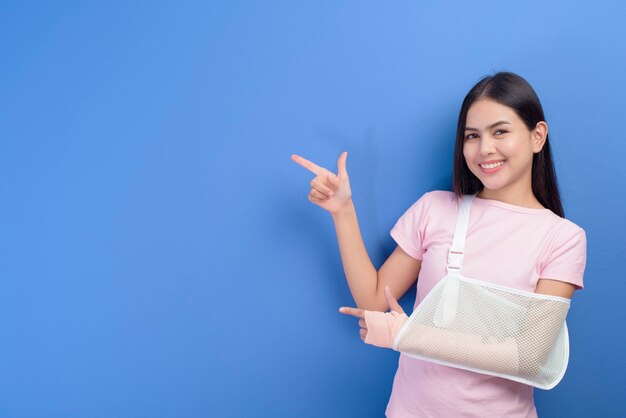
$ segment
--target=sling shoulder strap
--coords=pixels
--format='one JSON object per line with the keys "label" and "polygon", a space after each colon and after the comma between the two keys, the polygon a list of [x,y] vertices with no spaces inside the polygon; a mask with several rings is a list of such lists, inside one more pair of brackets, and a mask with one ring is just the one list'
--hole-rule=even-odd
{"label": "sling shoulder strap", "polygon": [[463,195],[460,201],[460,205],[455,230],[451,246],[449,251],[447,268],[448,274],[459,274],[461,271],[463,259],[465,242],[469,220],[471,204],[477,193],[473,194]]}

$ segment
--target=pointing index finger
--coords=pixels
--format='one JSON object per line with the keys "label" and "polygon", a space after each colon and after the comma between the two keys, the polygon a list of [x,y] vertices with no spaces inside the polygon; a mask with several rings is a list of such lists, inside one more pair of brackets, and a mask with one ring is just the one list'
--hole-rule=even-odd
{"label": "pointing index finger", "polygon": [[312,172],[317,175],[321,174],[325,169],[306,159],[294,153],[291,157],[292,160],[297,163],[306,168]]}
{"label": "pointing index finger", "polygon": [[341,307],[339,310],[340,313],[351,315],[360,318],[364,318],[364,310],[362,309],[346,307]]}

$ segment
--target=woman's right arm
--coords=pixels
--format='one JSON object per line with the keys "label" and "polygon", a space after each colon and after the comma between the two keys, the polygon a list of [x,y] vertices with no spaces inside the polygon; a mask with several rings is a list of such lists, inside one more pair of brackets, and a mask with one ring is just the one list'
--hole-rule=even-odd
{"label": "woman's right arm", "polygon": [[334,222],[341,256],[348,285],[358,308],[383,312],[389,309],[384,293],[384,285],[389,286],[396,299],[400,299],[417,279],[421,266],[421,260],[414,259],[398,246],[378,271],[373,265],[365,247],[359,228],[355,207],[352,199],[346,167],[347,153],[343,152],[339,159],[337,176],[325,169],[297,155],[292,155],[292,159],[318,176],[311,182],[311,190],[309,196],[309,200],[330,212]]}
{"label": "woman's right arm", "polygon": [[389,308],[384,293],[385,285],[389,286],[395,298],[400,299],[417,279],[421,266],[421,260],[414,259],[398,246],[378,271],[374,267],[364,245],[358,224],[355,207],[352,202],[342,211],[332,215],[334,222],[341,256],[347,281],[357,307],[368,310],[386,312]]}

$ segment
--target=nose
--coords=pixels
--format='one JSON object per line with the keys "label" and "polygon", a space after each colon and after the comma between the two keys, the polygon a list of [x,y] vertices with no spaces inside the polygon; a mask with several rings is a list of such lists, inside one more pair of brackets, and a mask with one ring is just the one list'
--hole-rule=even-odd
{"label": "nose", "polygon": [[492,138],[488,135],[483,135],[480,140],[480,151],[481,155],[486,156],[493,153],[495,151],[494,142],[493,138]]}

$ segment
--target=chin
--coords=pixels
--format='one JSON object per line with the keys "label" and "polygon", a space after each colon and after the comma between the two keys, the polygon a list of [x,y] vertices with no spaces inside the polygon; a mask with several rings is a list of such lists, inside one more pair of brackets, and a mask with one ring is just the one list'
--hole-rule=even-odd
{"label": "chin", "polygon": [[[475,172],[474,174],[479,180],[485,189],[490,189],[494,190],[500,188],[505,185],[501,183],[503,182],[499,182],[492,181],[495,179],[488,179],[490,178],[485,179],[484,176],[477,175]],[[478,173],[478,174],[482,174],[483,173]]]}
{"label": "chin", "polygon": [[506,184],[497,183],[489,182],[483,182],[481,179],[481,182],[483,185],[484,190],[490,190],[494,191],[502,188],[506,186]]}

